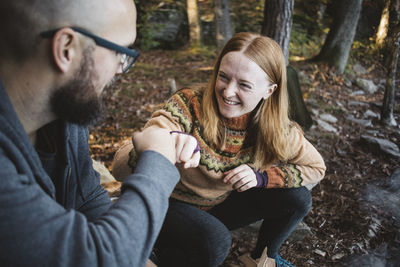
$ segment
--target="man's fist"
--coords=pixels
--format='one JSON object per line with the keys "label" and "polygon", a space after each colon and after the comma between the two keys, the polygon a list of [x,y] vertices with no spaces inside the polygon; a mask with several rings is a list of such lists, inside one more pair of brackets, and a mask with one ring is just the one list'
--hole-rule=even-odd
{"label": "man's fist", "polygon": [[150,127],[145,129],[141,132],[136,132],[133,136],[132,141],[137,153],[140,153],[147,150],[151,150],[159,153],[166,157],[172,164],[176,163],[175,141],[168,130],[163,129],[154,127]]}

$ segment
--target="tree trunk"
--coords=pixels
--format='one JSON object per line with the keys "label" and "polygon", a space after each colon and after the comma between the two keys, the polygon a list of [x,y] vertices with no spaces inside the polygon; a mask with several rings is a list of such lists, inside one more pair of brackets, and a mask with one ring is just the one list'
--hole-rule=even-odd
{"label": "tree trunk", "polygon": [[201,29],[199,16],[197,0],[187,0],[187,9],[189,26],[190,36],[190,41],[191,45],[200,45],[201,43]]}
{"label": "tree trunk", "polygon": [[221,49],[230,38],[232,37],[233,33],[230,18],[229,4],[229,0],[214,0],[214,9],[216,28],[216,41],[218,49]]}
{"label": "tree trunk", "polygon": [[384,59],[384,65],[389,69],[390,64],[391,64],[393,46],[390,46],[394,44],[394,39],[396,35],[396,30],[399,24],[400,18],[400,0],[388,0],[390,1],[389,6],[389,14],[388,31],[386,41],[385,39],[386,44],[383,48],[381,52],[383,53]]}
{"label": "tree trunk", "polygon": [[327,6],[326,7],[326,3],[322,2],[318,4],[319,7],[317,13],[317,18],[318,18],[317,20],[318,24],[322,24],[323,19],[325,15]]}
{"label": "tree trunk", "polygon": [[378,47],[381,48],[384,46],[385,40],[387,36],[388,32],[389,20],[389,10],[390,0],[385,0],[385,4],[382,13],[379,26],[376,35],[376,39],[375,41]]}
{"label": "tree trunk", "polygon": [[294,5],[294,0],[265,0],[264,17],[262,28],[262,34],[267,36],[275,40],[281,47],[286,61],[286,65],[288,65],[289,59],[289,49],[290,37],[292,25],[292,13]]}
{"label": "tree trunk", "polygon": [[264,17],[262,28],[262,34],[274,39],[281,47],[284,55],[287,67],[287,83],[290,105],[290,117],[305,129],[309,129],[312,124],[312,120],[305,105],[303,98],[297,73],[292,67],[288,66],[289,60],[289,47],[292,24],[292,15],[294,4],[294,0],[265,0]]}
{"label": "tree trunk", "polygon": [[336,14],[329,32],[324,44],[319,54],[313,59],[316,61],[323,61],[336,68],[339,73],[342,74],[346,66],[350,50],[352,45],[361,11],[362,0],[338,0],[336,10]]}
{"label": "tree trunk", "polygon": [[400,0],[396,0],[393,6],[394,12],[393,14],[395,18],[393,18],[394,24],[394,29],[392,29],[393,35],[391,48],[390,63],[388,67],[388,71],[386,81],[385,91],[383,103],[381,113],[381,120],[385,125],[394,126],[398,125],[393,116],[394,102],[395,101],[396,77],[398,61],[399,54],[400,38]]}
{"label": "tree trunk", "polygon": [[287,84],[289,96],[290,112],[290,118],[297,122],[304,130],[308,130],[312,126],[313,122],[304,102],[301,90],[298,76],[296,70],[289,65],[287,68]]}

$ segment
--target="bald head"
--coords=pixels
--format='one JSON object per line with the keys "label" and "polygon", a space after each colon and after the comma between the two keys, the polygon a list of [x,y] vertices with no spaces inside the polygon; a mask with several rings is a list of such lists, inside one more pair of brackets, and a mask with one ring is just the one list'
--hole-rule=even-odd
{"label": "bald head", "polygon": [[101,36],[120,36],[121,42],[131,42],[135,39],[136,31],[127,31],[127,29],[136,29],[136,11],[133,0],[98,0],[94,1],[82,0],[19,0],[17,1],[0,1],[0,36],[2,36],[2,42],[0,42],[0,59],[8,59],[21,60],[35,53],[35,49],[41,40],[40,33],[47,30],[70,26],[77,26],[83,28]]}

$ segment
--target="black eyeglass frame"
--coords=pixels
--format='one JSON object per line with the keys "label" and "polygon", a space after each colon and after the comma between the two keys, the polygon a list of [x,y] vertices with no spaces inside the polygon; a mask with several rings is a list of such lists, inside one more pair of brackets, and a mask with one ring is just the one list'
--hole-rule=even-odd
{"label": "black eyeglass frame", "polygon": [[138,50],[131,48],[124,47],[100,37],[88,31],[78,27],[61,27],[63,28],[59,28],[42,32],[40,34],[41,37],[46,38],[52,38],[60,29],[65,28],[69,28],[84,35],[93,39],[96,44],[96,45],[118,52],[116,53],[125,54],[132,58],[132,62],[126,67],[122,69],[122,72],[125,73],[133,66],[140,54]]}

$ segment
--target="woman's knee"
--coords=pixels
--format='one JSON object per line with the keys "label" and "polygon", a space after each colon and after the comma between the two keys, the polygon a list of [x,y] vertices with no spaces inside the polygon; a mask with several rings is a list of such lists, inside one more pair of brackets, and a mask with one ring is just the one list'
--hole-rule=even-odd
{"label": "woman's knee", "polygon": [[[162,229],[159,239],[157,243],[159,248],[182,251],[185,259],[178,260],[190,262],[190,266],[219,266],[226,257],[229,252],[231,244],[231,236],[229,231],[224,224],[212,215],[187,204],[176,202],[172,202]],[[169,254],[166,261],[170,262],[175,258]]]}
{"label": "woman's knee", "polygon": [[302,213],[305,215],[309,213],[311,209],[312,205],[312,198],[310,190],[309,190],[305,187],[301,187],[300,190],[298,205],[297,209]]}
{"label": "woman's knee", "polygon": [[309,213],[310,210],[312,206],[312,197],[310,191],[305,187],[299,187],[301,188],[290,189],[287,192],[287,200],[288,208],[300,214],[304,214],[304,216]]}

